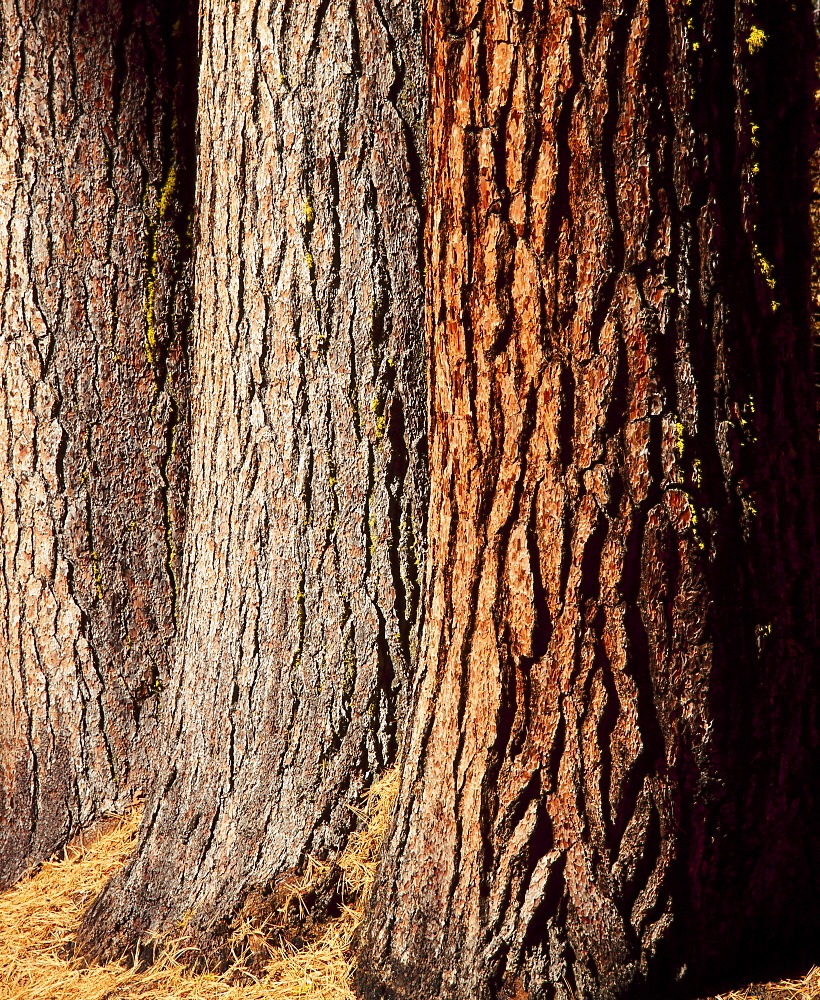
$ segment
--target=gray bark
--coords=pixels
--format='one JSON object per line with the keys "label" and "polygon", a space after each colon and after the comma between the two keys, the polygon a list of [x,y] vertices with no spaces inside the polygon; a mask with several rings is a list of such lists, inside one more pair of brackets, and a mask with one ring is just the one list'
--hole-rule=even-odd
{"label": "gray bark", "polygon": [[86,917],[79,942],[88,954],[104,958],[130,951],[140,939],[174,933],[183,918],[190,942],[212,957],[248,897],[264,899],[283,875],[304,865],[307,854],[329,855],[342,849],[356,817],[349,807],[395,754],[415,641],[426,495],[424,359],[420,251],[421,172],[417,156],[424,104],[418,4],[369,1],[207,0],[201,8],[195,324],[192,347],[192,438],[191,495],[184,564],[182,631],[169,699],[168,760],[147,806],[136,857],[106,889]]}

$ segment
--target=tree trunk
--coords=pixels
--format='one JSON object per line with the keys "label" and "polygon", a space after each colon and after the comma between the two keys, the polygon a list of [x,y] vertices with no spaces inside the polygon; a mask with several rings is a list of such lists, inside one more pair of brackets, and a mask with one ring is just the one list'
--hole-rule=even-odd
{"label": "tree trunk", "polygon": [[794,958],[818,931],[817,547],[813,472],[817,470],[811,371],[808,201],[814,46],[810,0],[792,4],[656,0],[489,2],[433,0],[429,23],[431,108],[428,264],[431,495],[424,631],[397,810],[359,943],[357,987],[365,997],[437,998],[666,997],[765,972]]}
{"label": "tree trunk", "polygon": [[201,9],[195,325],[192,348],[192,446],[191,495],[183,581],[183,626],[170,697],[169,759],[146,809],[138,852],[87,913],[79,945],[98,959],[130,952],[140,941],[185,929],[191,944],[213,961],[244,903],[262,917],[273,886],[312,854],[325,856],[344,847],[360,794],[397,752],[397,720],[403,711],[419,601],[418,567],[426,503],[424,350],[420,254],[420,169],[416,152],[424,98],[418,5],[377,0],[239,3],[208,0]]}
{"label": "tree trunk", "polygon": [[192,201],[192,67],[194,25],[182,6],[112,0],[0,5],[0,281],[2,289],[0,363],[0,574],[0,888],[61,847],[75,831],[106,811],[122,809],[155,771],[158,695],[168,678],[168,644],[175,632],[176,556],[182,535],[187,469],[185,329],[189,320],[187,213]]}

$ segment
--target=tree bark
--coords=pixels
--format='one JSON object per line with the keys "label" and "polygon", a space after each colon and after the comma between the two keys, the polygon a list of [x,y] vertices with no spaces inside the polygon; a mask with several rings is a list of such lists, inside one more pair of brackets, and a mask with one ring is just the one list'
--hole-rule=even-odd
{"label": "tree bark", "polygon": [[105,812],[124,808],[155,773],[158,701],[168,674],[168,645],[175,632],[176,556],[182,536],[187,470],[185,335],[189,317],[187,221],[193,193],[191,73],[195,28],[184,4],[79,0],[68,3],[9,2],[0,6],[0,323],[0,538],[0,888],[61,847],[77,830]]}
{"label": "tree bark", "polygon": [[78,944],[97,959],[131,952],[141,941],[185,930],[193,951],[214,962],[241,909],[264,918],[277,880],[303,865],[308,854],[326,856],[344,847],[361,793],[395,754],[416,630],[426,497],[424,352],[420,250],[421,174],[417,151],[424,96],[418,4],[364,0],[231,2],[208,0],[201,9],[195,325],[192,348],[192,472],[184,569],[182,634],[170,697],[169,761],[146,808],[136,858],[109,885],[86,916]]}
{"label": "tree bark", "polygon": [[808,209],[814,50],[811,5],[616,0],[612,2],[433,0],[429,19],[430,175],[427,230],[431,493],[424,631],[398,804],[358,948],[357,988],[365,998],[596,998],[675,996],[783,970],[817,934],[818,828],[816,437],[811,364]]}

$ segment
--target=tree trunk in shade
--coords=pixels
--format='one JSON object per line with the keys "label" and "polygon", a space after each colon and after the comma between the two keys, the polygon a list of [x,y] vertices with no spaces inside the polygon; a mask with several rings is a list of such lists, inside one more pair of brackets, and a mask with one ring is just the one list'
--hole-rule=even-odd
{"label": "tree trunk in shade", "polygon": [[427,239],[431,495],[423,638],[398,804],[358,948],[357,988],[365,998],[667,998],[784,970],[818,934],[818,815],[816,450],[811,370],[808,201],[814,41],[809,0],[791,4],[655,0],[569,3],[433,0],[429,23],[431,113]]}
{"label": "tree trunk in shade", "polygon": [[170,697],[168,762],[146,807],[137,853],[86,914],[79,946],[98,959],[133,951],[139,941],[185,931],[196,954],[213,956],[242,913],[263,916],[279,879],[303,865],[308,855],[329,856],[344,847],[362,791],[394,756],[416,635],[426,496],[424,341],[422,319],[419,133],[425,101],[417,4],[374,0],[305,2],[207,0],[201,7],[195,323],[192,346],[192,445],[190,502],[182,587],[182,631]]}
{"label": "tree trunk in shade", "polygon": [[61,847],[75,831],[106,811],[123,809],[155,773],[159,693],[168,680],[168,645],[175,632],[177,557],[183,530],[187,469],[185,334],[189,320],[188,215],[192,204],[195,25],[184,4],[84,0],[8,3],[0,9],[0,491],[0,888]]}

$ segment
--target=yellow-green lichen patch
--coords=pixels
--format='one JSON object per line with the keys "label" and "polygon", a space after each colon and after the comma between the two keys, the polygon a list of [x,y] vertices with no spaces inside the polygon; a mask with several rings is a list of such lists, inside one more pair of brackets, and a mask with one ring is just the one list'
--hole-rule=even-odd
{"label": "yellow-green lichen patch", "polygon": [[762,49],[767,40],[766,34],[758,27],[754,25],[747,39],[747,44],[750,54],[754,55]]}
{"label": "yellow-green lichen patch", "polygon": [[685,429],[683,424],[679,417],[676,416],[674,426],[675,436],[674,449],[679,461],[683,460],[685,447],[684,438]]}
{"label": "yellow-green lichen patch", "polygon": [[177,179],[176,169],[174,165],[171,165],[164,183],[161,190],[158,210],[160,218],[166,218],[168,213],[175,190]]}
{"label": "yellow-green lichen patch", "polygon": [[776,282],[773,265],[764,257],[757,245],[754,246],[755,257],[763,277],[770,290],[774,291],[776,286]]}
{"label": "yellow-green lichen patch", "polygon": [[692,531],[699,549],[703,552],[705,549],[705,543],[701,537],[699,527],[697,511],[693,502],[689,498],[688,505],[689,513],[691,520]]}
{"label": "yellow-green lichen patch", "polygon": [[158,361],[159,345],[155,316],[156,294],[156,285],[158,277],[158,230],[160,221],[169,215],[177,183],[176,167],[172,164],[161,187],[156,212],[148,215],[146,235],[146,274],[143,306],[145,323],[145,355],[149,365]]}
{"label": "yellow-green lichen patch", "polygon": [[758,512],[757,507],[752,498],[748,496],[741,495],[740,499],[742,504],[744,513],[747,519],[752,519],[757,516]]}
{"label": "yellow-green lichen patch", "polygon": [[375,514],[371,511],[369,515],[367,524],[368,526],[369,553],[372,558],[375,554],[377,546],[377,529],[375,517]]}
{"label": "yellow-green lichen patch", "polygon": [[167,497],[164,502],[166,555],[166,567],[169,577],[172,592],[171,599],[171,607],[172,619],[175,625],[178,625],[177,603],[178,588],[175,570],[176,554],[170,520],[170,512],[168,508]]}
{"label": "yellow-green lichen patch", "polygon": [[92,564],[92,570],[97,598],[101,601],[103,600],[103,581],[97,552],[93,550],[90,553]]}
{"label": "yellow-green lichen patch", "polygon": [[384,410],[385,402],[385,396],[381,393],[379,393],[372,398],[371,405],[371,410],[375,416],[375,429],[376,427],[375,439],[378,444],[384,436],[386,428],[386,418]]}
{"label": "yellow-green lichen patch", "polygon": [[156,269],[157,271],[156,252],[151,255],[149,266],[149,271],[147,279],[144,300],[144,309],[146,329],[145,340],[145,351],[147,363],[152,364],[157,360],[158,341],[155,323]]}

